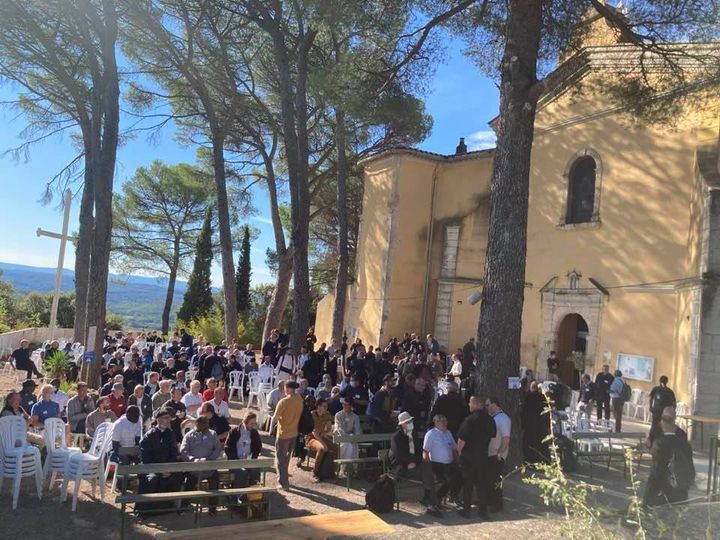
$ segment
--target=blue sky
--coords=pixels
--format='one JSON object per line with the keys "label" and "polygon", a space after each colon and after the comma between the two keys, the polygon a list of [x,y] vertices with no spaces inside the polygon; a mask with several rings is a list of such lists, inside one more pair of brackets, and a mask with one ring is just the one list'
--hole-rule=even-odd
{"label": "blue sky", "polygon": [[[44,207],[39,201],[47,181],[74,156],[70,136],[52,138],[36,145],[31,149],[26,159],[16,160],[9,155],[0,156],[0,261],[35,266],[56,267],[59,241],[36,236],[37,228],[60,232],[63,215],[56,201]],[[454,152],[459,137],[464,136],[470,149],[484,148],[493,145],[494,138],[487,124],[498,111],[498,92],[494,82],[483,75],[462,53],[462,42],[447,40],[444,64],[438,65],[425,97],[427,111],[433,116],[434,126],[431,135],[418,146],[423,149],[446,154]],[[184,147],[175,140],[172,125],[162,131],[158,140],[149,141],[141,135],[119,148],[115,182],[117,191],[123,182],[132,177],[135,169],[158,159],[170,164],[195,161],[195,147]],[[254,283],[271,282],[272,278],[264,264],[266,248],[274,245],[268,210],[267,192],[260,188],[254,191],[254,204],[259,212],[247,221],[261,232],[251,252]],[[2,110],[0,116],[3,126],[0,130],[0,153],[17,146],[23,141],[20,135],[25,126],[24,118],[12,110]],[[0,102],[15,98],[14,88],[4,85],[0,90]],[[78,229],[77,201],[73,201],[70,229]],[[213,269],[213,285],[221,286],[220,268],[216,262]],[[74,265],[73,249],[68,248],[64,267],[72,269]]]}

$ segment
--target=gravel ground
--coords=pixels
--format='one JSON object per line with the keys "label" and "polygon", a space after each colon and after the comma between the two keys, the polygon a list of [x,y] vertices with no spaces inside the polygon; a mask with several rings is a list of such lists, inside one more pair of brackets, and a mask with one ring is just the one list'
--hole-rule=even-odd
{"label": "gravel ground", "polygon": [[[441,519],[427,515],[417,501],[421,495],[419,491],[403,490],[401,509],[382,516],[394,529],[393,538],[431,539],[496,538],[513,539],[531,536],[535,539],[567,537],[560,523],[558,514],[549,514],[535,489],[527,486],[515,475],[506,482],[506,497],[505,512],[492,515],[492,522],[483,522],[476,516],[467,521],[449,509]],[[31,540],[43,538],[82,540],[86,538],[119,539],[120,513],[108,486],[103,501],[92,497],[89,483],[83,482],[76,513],[70,512],[70,502],[59,503],[60,481],[38,501],[30,480],[23,481],[18,509],[12,512],[9,483],[5,481],[0,498],[0,540]],[[272,519],[359,509],[364,508],[364,491],[370,485],[362,480],[353,481],[350,493],[346,490],[344,480],[315,484],[311,482],[311,471],[308,467],[296,468],[294,461],[291,465],[291,491],[274,494],[271,511]],[[708,524],[712,531],[720,531],[720,506],[701,504],[663,512],[652,538],[718,538],[719,534],[708,534]],[[126,539],[150,539],[156,531],[194,528],[193,516],[171,514],[140,521],[128,515],[126,525]],[[605,475],[602,482],[609,491],[601,496],[602,503],[614,507],[620,512],[627,506],[622,470],[612,470]],[[204,513],[199,526],[223,525],[243,522],[242,518],[221,509],[213,518]],[[630,529],[619,529],[610,522],[609,538],[632,537]],[[0,395],[18,386],[12,379],[0,375]],[[263,436],[265,457],[272,457],[272,440]],[[244,410],[232,403],[233,424],[243,416]],[[268,473],[267,484],[273,486],[277,482],[274,473]]]}

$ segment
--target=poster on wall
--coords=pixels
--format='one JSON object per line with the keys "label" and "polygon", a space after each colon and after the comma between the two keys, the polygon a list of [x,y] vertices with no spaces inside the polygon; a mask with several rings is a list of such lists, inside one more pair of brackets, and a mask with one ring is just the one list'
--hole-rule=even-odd
{"label": "poster on wall", "polygon": [[645,356],[622,353],[618,353],[617,369],[621,371],[624,378],[649,382],[653,382],[654,366],[654,358]]}

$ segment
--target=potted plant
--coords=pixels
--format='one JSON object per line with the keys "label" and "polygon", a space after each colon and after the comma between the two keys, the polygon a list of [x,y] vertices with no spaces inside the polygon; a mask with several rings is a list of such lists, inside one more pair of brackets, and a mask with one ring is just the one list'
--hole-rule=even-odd
{"label": "potted plant", "polygon": [[46,375],[53,379],[64,379],[66,375],[71,367],[71,362],[63,351],[55,351],[46,357],[43,362],[43,368]]}

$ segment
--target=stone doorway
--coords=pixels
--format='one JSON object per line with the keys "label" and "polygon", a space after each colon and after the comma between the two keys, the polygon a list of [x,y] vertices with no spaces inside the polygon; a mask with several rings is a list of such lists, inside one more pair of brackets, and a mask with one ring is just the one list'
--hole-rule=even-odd
{"label": "stone doorway", "polygon": [[573,361],[567,358],[574,352],[587,353],[587,340],[589,333],[588,324],[582,316],[576,313],[571,313],[566,315],[561,321],[557,331],[557,347],[556,351],[559,362],[559,377],[562,382],[574,389],[578,389],[580,382],[580,372],[576,369]]}

